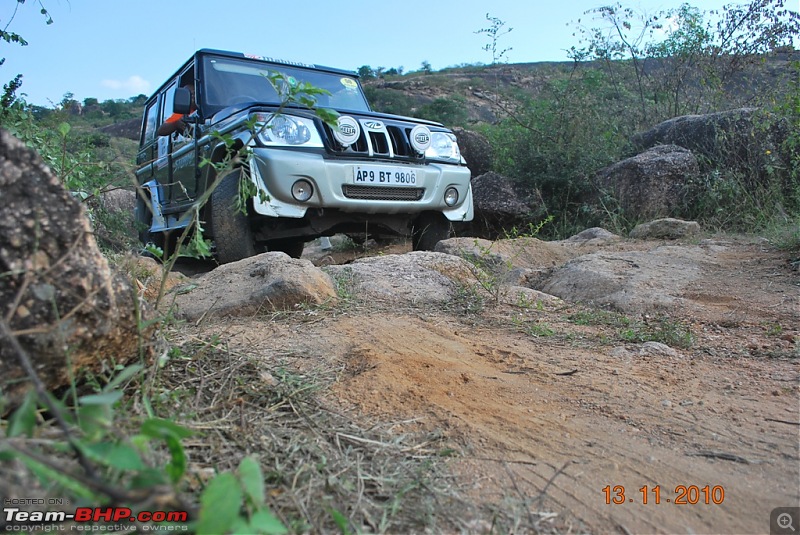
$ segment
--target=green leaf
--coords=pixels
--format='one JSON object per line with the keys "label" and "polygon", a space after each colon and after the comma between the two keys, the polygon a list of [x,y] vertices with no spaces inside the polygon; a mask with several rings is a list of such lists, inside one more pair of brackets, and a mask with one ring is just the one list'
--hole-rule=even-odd
{"label": "green leaf", "polygon": [[138,374],[138,373],[145,368],[139,364],[135,364],[126,367],[109,383],[103,388],[103,392],[110,391],[119,386],[124,382]]}
{"label": "green leaf", "polygon": [[164,260],[164,253],[163,249],[151,243],[150,243],[145,246],[145,251],[151,254],[155,257],[160,260]]}
{"label": "green leaf", "polygon": [[101,442],[96,444],[86,445],[81,449],[87,453],[89,457],[105,465],[124,470],[131,470],[138,471],[146,468],[138,453],[133,447],[123,444],[118,444],[107,442]]}
{"label": "green leaf", "polygon": [[315,111],[316,115],[326,123],[329,125],[334,126],[337,124],[337,121],[340,114],[336,111],[331,109],[325,108],[317,108]]}
{"label": "green leaf", "polygon": [[242,490],[233,473],[227,472],[217,476],[211,481],[203,492],[200,498],[201,507],[196,528],[197,535],[216,535],[225,533],[233,527],[239,517],[242,498]]}
{"label": "green leaf", "polygon": [[95,405],[91,404],[80,407],[78,411],[78,418],[79,426],[89,440],[98,439],[110,427],[113,422],[113,411],[109,405]]}
{"label": "green leaf", "polygon": [[349,529],[349,523],[347,518],[339,511],[330,507],[328,510],[337,526],[342,534],[343,535],[347,535],[351,533]]}
{"label": "green leaf", "polygon": [[164,439],[170,452],[171,460],[165,467],[165,469],[170,478],[173,483],[177,483],[181,479],[185,472],[187,467],[187,458],[180,439],[173,435],[164,436]]}
{"label": "green leaf", "polygon": [[152,418],[147,420],[142,424],[140,432],[145,435],[155,438],[163,438],[168,435],[173,435],[180,439],[187,438],[193,435],[193,432],[169,420],[157,418]]}
{"label": "green leaf", "polygon": [[259,464],[252,456],[243,458],[239,466],[239,477],[246,496],[247,496],[251,503],[257,506],[263,504],[265,499],[264,482],[263,474]]}
{"label": "green leaf", "polygon": [[229,533],[231,535],[253,535],[259,533],[256,529],[251,526],[246,518],[241,516],[236,519],[231,527],[230,526]]}
{"label": "green leaf", "polygon": [[37,411],[36,396],[36,392],[31,388],[25,397],[22,404],[12,415],[9,420],[7,431],[7,436],[10,437],[18,436],[24,434],[30,438],[36,425],[36,415]]}
{"label": "green leaf", "polygon": [[187,464],[187,458],[181,440],[192,435],[192,432],[183,427],[168,420],[153,418],[145,421],[142,425],[140,431],[141,435],[157,439],[163,440],[166,444],[171,456],[170,462],[165,466],[165,470],[173,483],[177,483],[182,477],[186,470]]}
{"label": "green leaf", "polygon": [[118,390],[112,390],[104,393],[84,396],[79,398],[79,403],[84,406],[89,405],[112,405],[123,397],[123,392]]}
{"label": "green leaf", "polygon": [[58,131],[61,135],[61,136],[65,138],[67,136],[71,129],[71,125],[69,123],[63,122],[58,125]]}
{"label": "green leaf", "polygon": [[76,495],[87,499],[93,502],[97,502],[98,498],[91,490],[68,475],[64,474],[49,467],[29,457],[22,452],[17,456],[42,482],[48,488],[54,481]]}
{"label": "green leaf", "polygon": [[164,476],[164,471],[152,468],[146,468],[146,469],[136,474],[131,481],[131,488],[136,489],[140,489],[151,488],[160,485],[164,485],[168,483],[167,479]]}
{"label": "green leaf", "polygon": [[268,510],[263,509],[254,513],[251,518],[249,524],[251,529],[249,533],[257,533],[269,535],[283,535],[288,533],[288,529],[281,523],[281,521]]}

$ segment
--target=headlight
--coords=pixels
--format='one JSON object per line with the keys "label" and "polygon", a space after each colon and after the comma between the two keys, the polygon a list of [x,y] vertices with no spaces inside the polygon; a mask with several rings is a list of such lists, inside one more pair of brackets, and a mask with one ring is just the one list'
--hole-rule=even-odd
{"label": "headlight", "polygon": [[263,144],[268,145],[323,147],[322,141],[314,124],[313,120],[289,115],[256,114],[257,140]]}
{"label": "headlight", "polygon": [[431,159],[444,160],[456,163],[461,163],[461,158],[460,151],[454,134],[443,132],[431,132],[431,146],[425,152],[427,158]]}

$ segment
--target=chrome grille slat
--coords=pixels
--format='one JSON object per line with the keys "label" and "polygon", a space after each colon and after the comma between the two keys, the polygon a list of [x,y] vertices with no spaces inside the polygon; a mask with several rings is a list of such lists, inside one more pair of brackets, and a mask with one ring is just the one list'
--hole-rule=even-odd
{"label": "chrome grille slat", "polygon": [[425,192],[425,188],[393,187],[382,187],[351,185],[343,185],[342,189],[344,196],[351,199],[370,200],[407,201],[417,201],[421,200]]}
{"label": "chrome grille slat", "polygon": [[[417,153],[411,146],[409,137],[413,124],[399,122],[375,121],[368,118],[357,118],[362,127],[359,137],[350,147],[343,148],[334,140],[332,128],[328,125],[322,124],[326,135],[331,142],[331,147],[335,154],[343,156],[365,156],[370,158],[391,159],[418,162],[424,161],[424,156]],[[381,127],[369,129],[365,127],[365,123],[374,122],[382,123]]]}

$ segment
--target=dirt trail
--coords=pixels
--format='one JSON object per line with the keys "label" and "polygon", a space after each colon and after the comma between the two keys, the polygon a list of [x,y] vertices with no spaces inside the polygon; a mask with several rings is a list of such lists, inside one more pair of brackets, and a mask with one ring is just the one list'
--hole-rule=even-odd
{"label": "dirt trail", "polygon": [[[448,320],[432,325],[416,318],[382,315],[339,323],[335,330],[358,343],[348,357],[356,366],[335,391],[342,401],[354,404],[364,413],[388,419],[416,418],[417,424],[444,431],[466,455],[454,464],[457,471],[474,485],[475,497],[526,501],[543,496],[530,511],[554,511],[574,517],[575,527],[600,532],[618,531],[620,525],[634,533],[651,532],[739,533],[763,531],[771,509],[780,504],[798,503],[797,427],[765,419],[798,420],[797,394],[786,390],[797,382],[797,363],[744,359],[731,368],[723,359],[693,356],[611,356],[608,348],[580,348],[489,329],[470,330]],[[720,487],[726,491],[723,504],[674,505],[676,486]],[[603,486],[624,485],[627,503],[606,506]],[[648,505],[642,505],[641,486],[661,486],[661,505],[655,505],[651,490]]]}
{"label": "dirt trail", "polygon": [[[800,506],[800,276],[788,266],[786,255],[751,243],[736,243],[682,295],[694,304],[669,319],[688,326],[696,339],[690,348],[670,348],[621,340],[618,325],[575,320],[581,308],[570,305],[525,308],[509,306],[488,308],[478,317],[440,310],[387,310],[374,303],[297,328],[284,326],[258,336],[257,320],[241,320],[233,336],[252,347],[272,339],[272,354],[303,353],[305,361],[320,359],[344,371],[325,399],[338,409],[363,418],[392,422],[397,433],[422,431],[441,434],[454,453],[449,465],[476,502],[516,511],[525,526],[540,520],[558,532],[627,533],[768,533],[770,511],[777,506]],[[624,487],[624,502],[607,504],[607,499],[621,500],[618,487]],[[489,531],[491,524],[475,526],[476,531]],[[647,487],[648,504],[644,504],[641,487]],[[660,488],[660,504],[656,504],[655,486]],[[680,487],[688,487],[681,505]]]}

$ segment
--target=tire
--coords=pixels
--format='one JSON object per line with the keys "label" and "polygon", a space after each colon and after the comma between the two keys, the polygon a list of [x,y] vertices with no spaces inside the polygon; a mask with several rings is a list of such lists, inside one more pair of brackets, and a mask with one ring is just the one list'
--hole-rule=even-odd
{"label": "tire", "polygon": [[436,212],[425,212],[414,222],[412,230],[412,247],[414,251],[433,251],[437,243],[442,240],[448,239],[451,235],[452,230],[450,221],[445,218],[443,214]]}
{"label": "tire", "polygon": [[211,197],[208,208],[213,240],[215,245],[215,256],[218,262],[222,264],[238,261],[255,255],[256,251],[253,233],[246,215],[236,209],[235,202],[239,194],[239,182],[241,175],[241,170],[235,170],[219,178]]}
{"label": "tire", "polygon": [[283,252],[293,258],[301,258],[304,248],[305,243],[301,240],[289,239],[283,239],[270,242],[267,243],[268,251],[278,251]]}

